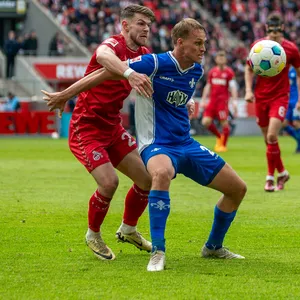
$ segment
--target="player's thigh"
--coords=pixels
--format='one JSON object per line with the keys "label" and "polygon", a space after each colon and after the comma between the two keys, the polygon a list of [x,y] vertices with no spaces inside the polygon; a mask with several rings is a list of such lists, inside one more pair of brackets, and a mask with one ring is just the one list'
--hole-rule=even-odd
{"label": "player's thigh", "polygon": [[246,184],[231,167],[226,163],[223,167],[216,175],[212,181],[208,186],[209,187],[218,191],[219,191],[225,195],[231,196],[231,195],[240,199],[242,199],[244,196],[246,192]]}
{"label": "player's thigh", "polygon": [[128,177],[139,187],[144,190],[150,190],[151,186],[151,177],[149,173],[148,173],[142,160],[136,148],[134,150],[127,154],[117,166],[116,168],[121,172]]}
{"label": "player's thigh", "polygon": [[225,163],[223,159],[218,155],[204,146],[197,142],[192,139],[192,143],[185,147],[185,154],[178,167],[178,173],[182,173],[182,174],[200,184],[205,186],[211,183],[214,178],[223,167]]}
{"label": "player's thigh", "polygon": [[267,135],[267,142],[275,142],[278,138],[279,132],[282,127],[282,120],[279,119],[274,117],[271,117],[269,123]]}
{"label": "player's thigh", "polygon": [[229,113],[228,108],[224,107],[223,107],[219,109],[218,112],[218,118],[220,122],[223,122],[228,120],[228,115]]}
{"label": "player's thigh", "polygon": [[278,119],[282,123],[285,118],[288,107],[288,97],[280,97],[272,102],[271,104],[270,102],[269,115],[269,119],[274,118]]}
{"label": "player's thigh", "polygon": [[180,150],[177,148],[169,147],[165,147],[161,145],[150,145],[144,149],[141,155],[143,160],[152,179],[152,189],[168,190],[171,181],[176,175],[178,163],[178,159],[180,155]]}
{"label": "player's thigh", "polygon": [[121,125],[117,125],[117,127],[114,132],[113,135],[113,141],[107,149],[108,154],[111,162],[112,162],[113,166],[116,167],[120,165],[120,164],[127,155],[133,151],[137,149],[136,141],[135,140]]}
{"label": "player's thigh", "polygon": [[82,127],[77,126],[76,128],[71,125],[69,135],[69,147],[74,156],[81,162],[90,173],[95,169],[103,164],[110,163],[109,155],[106,150],[109,141],[104,136],[101,140],[101,132],[95,128],[86,126]]}
{"label": "player's thigh", "polygon": [[264,128],[264,127],[268,127],[269,123],[269,107],[267,103],[257,102],[255,102],[255,107],[256,121],[259,127]]}

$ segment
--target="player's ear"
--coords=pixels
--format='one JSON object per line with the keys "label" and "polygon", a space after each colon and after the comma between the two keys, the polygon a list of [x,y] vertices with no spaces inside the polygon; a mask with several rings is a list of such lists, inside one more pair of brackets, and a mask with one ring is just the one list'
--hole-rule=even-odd
{"label": "player's ear", "polygon": [[123,29],[126,31],[124,32],[128,32],[129,30],[129,24],[127,20],[122,20],[121,24]]}

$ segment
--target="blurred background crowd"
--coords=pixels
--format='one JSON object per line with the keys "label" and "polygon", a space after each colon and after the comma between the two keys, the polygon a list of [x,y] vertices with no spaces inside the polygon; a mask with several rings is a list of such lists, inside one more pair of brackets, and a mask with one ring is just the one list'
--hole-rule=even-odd
{"label": "blurred background crowd", "polygon": [[[300,46],[300,1],[282,0],[214,0],[207,1],[163,0],[128,1],[124,0],[39,0],[52,14],[59,24],[68,29],[92,53],[100,43],[110,36],[120,32],[120,10],[131,3],[141,4],[150,8],[155,12],[156,22],[152,24],[149,48],[154,54],[170,50],[172,46],[170,33],[173,26],[184,17],[194,18],[201,22],[208,31],[209,39],[204,63],[205,73],[214,65],[214,58],[217,50],[223,49],[227,52],[228,64],[234,69],[239,87],[240,97],[244,92],[244,67],[250,45],[254,40],[265,36],[264,25],[268,14],[272,11],[277,11],[282,13],[285,23],[285,36]],[[38,47],[38,41],[35,30],[17,38],[19,46],[19,53],[26,55],[35,55]],[[49,44],[49,55],[63,56],[72,52],[67,38],[57,33],[52,38]],[[201,91],[206,82],[204,77],[197,91]]]}

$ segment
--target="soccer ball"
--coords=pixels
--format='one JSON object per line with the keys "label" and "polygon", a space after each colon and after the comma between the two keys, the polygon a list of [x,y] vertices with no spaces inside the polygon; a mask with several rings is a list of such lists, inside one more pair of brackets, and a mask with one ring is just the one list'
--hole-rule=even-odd
{"label": "soccer ball", "polygon": [[268,40],[261,40],[254,45],[251,49],[248,58],[249,63],[255,74],[266,77],[272,77],[278,75],[284,68],[286,64],[286,54],[284,50],[280,44],[274,41]]}

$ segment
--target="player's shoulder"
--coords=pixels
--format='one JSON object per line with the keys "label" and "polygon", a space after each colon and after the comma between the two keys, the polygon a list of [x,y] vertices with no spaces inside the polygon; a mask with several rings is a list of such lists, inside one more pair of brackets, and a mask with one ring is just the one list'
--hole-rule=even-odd
{"label": "player's shoulder", "polygon": [[251,48],[256,44],[259,42],[267,39],[267,37],[263,37],[261,38],[256,40],[250,45],[250,49]]}
{"label": "player's shoulder", "polygon": [[101,44],[102,45],[109,45],[115,48],[116,47],[120,44],[124,44],[124,42],[125,40],[123,35],[121,34],[117,35],[115,35],[111,36],[103,41]]}
{"label": "player's shoulder", "polygon": [[235,74],[233,69],[231,67],[227,66],[226,65],[226,69],[225,69],[227,73],[234,75]]}
{"label": "player's shoulder", "polygon": [[288,49],[297,50],[298,52],[298,48],[296,44],[291,41],[290,41],[286,39],[284,39],[282,43],[283,44],[281,44],[284,49]]}

